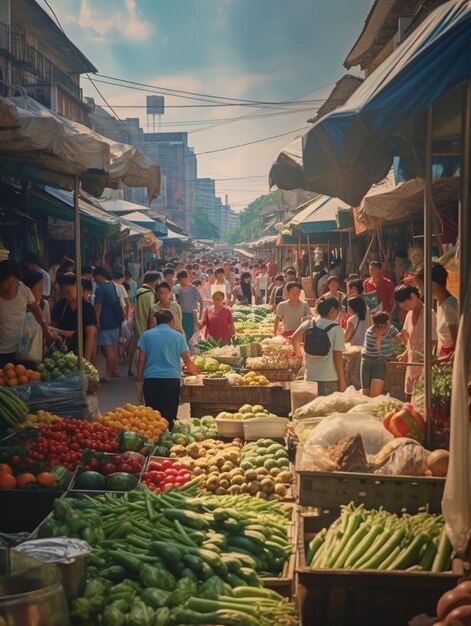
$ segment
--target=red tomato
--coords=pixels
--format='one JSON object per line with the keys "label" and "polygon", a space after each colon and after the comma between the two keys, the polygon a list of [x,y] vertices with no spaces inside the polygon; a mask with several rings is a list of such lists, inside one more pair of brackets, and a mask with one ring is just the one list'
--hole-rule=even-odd
{"label": "red tomato", "polygon": [[151,461],[148,466],[148,469],[151,470],[157,470],[157,471],[161,469],[162,465],[160,462],[155,461]]}
{"label": "red tomato", "polygon": [[172,468],[166,468],[168,469],[163,468],[165,471],[165,475],[166,477],[171,476],[177,476],[178,474],[177,470]]}
{"label": "red tomato", "polygon": [[92,470],[95,471],[99,470],[101,466],[101,464],[99,460],[95,458],[91,457],[87,462],[88,467]]}
{"label": "red tomato", "polygon": [[117,468],[116,467],[113,463],[106,463],[102,466],[101,471],[106,475],[107,475],[115,472]]}
{"label": "red tomato", "polygon": [[121,464],[120,468],[119,468],[121,472],[128,473],[132,473],[133,471],[133,469],[131,465],[127,463],[122,463],[124,464]]}
{"label": "red tomato", "polygon": [[173,467],[174,463],[170,460],[166,460],[162,462],[161,467],[164,470],[166,470]]}

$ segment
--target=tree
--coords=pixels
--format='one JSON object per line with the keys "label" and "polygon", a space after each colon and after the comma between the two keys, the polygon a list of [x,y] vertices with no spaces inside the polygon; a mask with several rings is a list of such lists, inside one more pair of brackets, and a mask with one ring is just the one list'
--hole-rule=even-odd
{"label": "tree", "polygon": [[194,210],[192,233],[195,238],[204,239],[219,239],[219,231],[217,227],[210,218],[208,210],[201,206],[196,206]]}
{"label": "tree", "polygon": [[240,213],[238,218],[239,224],[228,231],[227,238],[228,243],[234,245],[246,241],[251,241],[260,237],[262,232],[266,226],[263,221],[262,214],[264,207],[269,204],[278,203],[282,192],[276,191],[263,195],[256,199],[251,203]]}

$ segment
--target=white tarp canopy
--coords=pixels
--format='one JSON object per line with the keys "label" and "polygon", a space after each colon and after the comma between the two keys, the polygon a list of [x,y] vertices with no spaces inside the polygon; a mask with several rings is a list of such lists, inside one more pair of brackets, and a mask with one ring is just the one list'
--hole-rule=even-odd
{"label": "white tarp canopy", "polygon": [[148,191],[149,201],[158,195],[160,188],[160,169],[157,164],[142,154],[133,146],[113,141],[99,135],[84,125],[68,120],[48,109],[29,97],[22,96],[9,98],[0,97],[0,163],[2,170],[16,176],[71,190],[74,186],[74,177],[79,176],[84,189],[96,196],[100,196],[104,188],[141,187],[146,187]]}
{"label": "white tarp canopy", "polygon": [[[416,178],[397,183],[393,167],[388,176],[377,184],[373,185],[361,202],[358,215],[361,222],[368,223],[368,218],[378,218],[388,221],[394,221],[406,218],[412,214],[423,212],[424,179]],[[453,200],[457,200],[459,195],[460,181],[459,177],[436,178],[432,184],[434,201],[441,204]]]}
{"label": "white tarp canopy", "polygon": [[105,210],[111,213],[130,213],[134,211],[146,212],[152,210],[152,207],[138,204],[131,202],[125,200],[120,198],[113,199],[100,199],[100,203]]}

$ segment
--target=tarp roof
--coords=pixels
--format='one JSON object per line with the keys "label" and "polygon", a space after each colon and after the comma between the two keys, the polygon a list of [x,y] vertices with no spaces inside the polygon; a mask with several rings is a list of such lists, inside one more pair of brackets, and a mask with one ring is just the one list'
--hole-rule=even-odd
{"label": "tarp roof", "polygon": [[153,219],[149,216],[139,211],[133,211],[130,213],[125,214],[120,217],[126,220],[144,227],[150,230],[157,235],[161,234],[164,235],[167,233],[168,229],[166,225]]}
{"label": "tarp roof", "polygon": [[295,228],[304,233],[316,233],[337,230],[337,214],[340,209],[348,209],[349,207],[346,203],[341,200],[327,196],[321,196],[304,204],[296,215],[291,218],[285,225],[286,228]]}
{"label": "tarp roof", "polygon": [[347,74],[346,74],[335,83],[335,86],[325,101],[318,109],[316,115],[307,120],[308,123],[315,123],[324,115],[334,110],[339,106],[343,105],[362,83],[364,79]]}
{"label": "tarp roof", "polygon": [[174,231],[167,226],[167,235],[165,235],[159,236],[159,238],[162,242],[167,243],[171,241],[176,241],[185,242],[189,240],[189,236]]}
{"label": "tarp roof", "polygon": [[74,189],[74,178],[79,176],[83,189],[96,196],[101,196],[104,188],[146,187],[150,200],[158,195],[160,187],[160,169],[157,164],[139,152],[135,147],[113,141],[96,133],[84,125],[68,120],[43,106],[31,98],[22,96],[9,98],[0,97],[0,167],[3,172],[16,177],[70,190]]}
{"label": "tarp roof", "polygon": [[111,213],[130,213],[134,211],[147,212],[152,210],[152,207],[134,203],[125,200],[120,198],[114,199],[100,199],[100,203],[103,208],[107,211]]}

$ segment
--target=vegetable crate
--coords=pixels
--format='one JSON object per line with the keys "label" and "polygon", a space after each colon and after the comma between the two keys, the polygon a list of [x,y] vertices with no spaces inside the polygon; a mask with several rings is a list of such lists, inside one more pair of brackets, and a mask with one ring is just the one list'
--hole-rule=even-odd
{"label": "vegetable crate", "polygon": [[66,494],[74,479],[75,474],[66,488],[58,489],[22,489],[0,490],[0,532],[10,533],[15,532],[31,532],[51,513],[55,499],[62,497]]}
{"label": "vegetable crate", "polygon": [[403,508],[412,514],[427,504],[431,513],[439,513],[441,509],[441,503],[445,482],[445,478],[431,477],[393,476],[385,475],[349,472],[324,472],[299,470],[301,453],[298,448],[296,463],[296,468],[298,492],[298,501],[301,506],[312,506],[327,510],[335,510],[346,503],[352,501],[357,505],[364,503],[366,508],[376,509],[381,506],[391,512],[400,512]]}
{"label": "vegetable crate", "polygon": [[292,507],[292,521],[288,528],[288,538],[293,545],[293,551],[284,566],[282,573],[277,577],[262,577],[265,587],[274,591],[287,598],[292,599],[294,592],[295,566],[296,564],[296,545],[298,533],[298,522],[299,518],[297,508],[294,504]]}
{"label": "vegetable crate", "polygon": [[356,570],[313,570],[308,567],[305,557],[305,546],[322,528],[330,525],[335,519],[336,515],[300,516],[297,549],[296,582],[296,594],[301,622],[301,626],[385,626],[406,626],[413,617],[419,614],[435,615],[436,603],[441,595],[455,586],[462,573],[462,563],[455,560],[453,573],[434,574],[426,572],[420,572]]}
{"label": "vegetable crate", "polygon": [[405,401],[406,399],[404,391],[405,376],[407,369],[407,364],[405,363],[393,361],[387,363],[385,380],[383,393],[388,393],[393,397],[399,399],[397,400]]}

